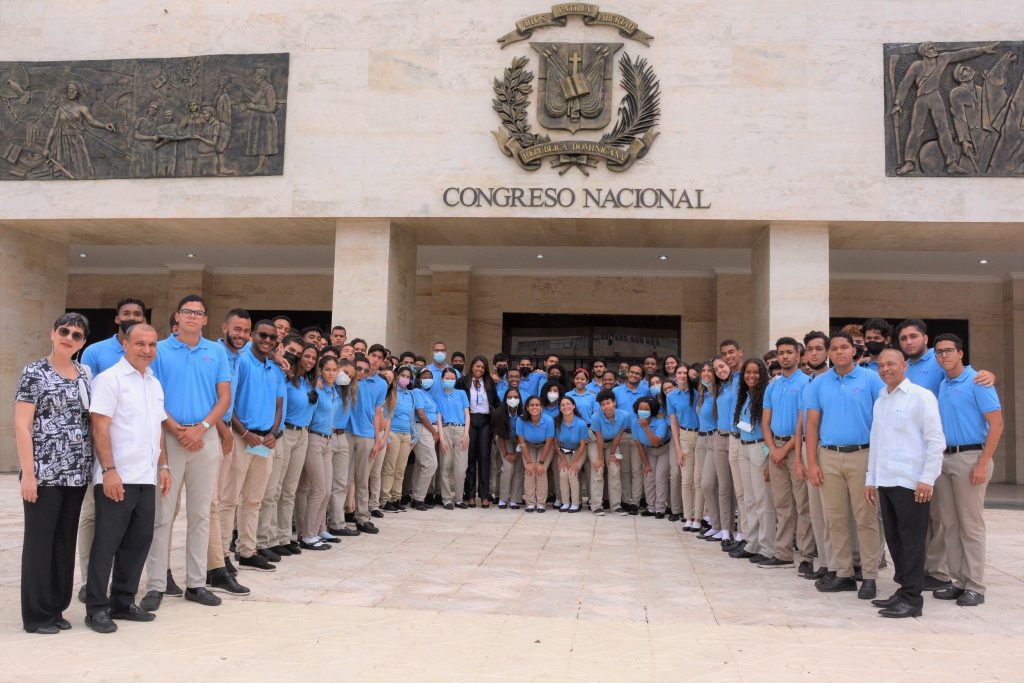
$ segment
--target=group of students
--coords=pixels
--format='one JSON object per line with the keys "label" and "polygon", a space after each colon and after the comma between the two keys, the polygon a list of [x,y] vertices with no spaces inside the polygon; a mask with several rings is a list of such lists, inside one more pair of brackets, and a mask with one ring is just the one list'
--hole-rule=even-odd
{"label": "group of students", "polygon": [[[25,367],[16,395],[15,424],[25,515],[22,585],[22,623],[29,632],[56,633],[71,626],[63,617],[72,595],[76,533],[88,627],[103,633],[117,631],[116,620],[152,621],[165,596],[181,595],[200,606],[221,604],[214,591],[249,594],[236,578],[239,568],[270,572],[285,557],[326,550],[346,536],[379,533],[373,520],[391,513],[476,507],[543,512],[637,515],[682,522],[682,529],[760,567],[793,567],[823,592],[855,590],[862,599],[874,598],[884,528],[901,590],[878,604],[884,616],[919,616],[922,589],[967,606],[984,602],[984,493],[1003,422],[991,374],[963,366],[961,340],[941,334],[929,350],[924,322],[909,319],[894,330],[882,319],[831,335],[810,331],[801,342],[785,336],[765,358],[744,358],[738,342],[724,340],[716,357],[689,365],[672,356],[567,370],[553,354],[537,369],[527,357],[513,365],[506,354],[466,359],[438,340],[427,360],[348,337],[345,328],[293,330],[288,316],[255,321],[241,308],[228,312],[216,342],[203,336],[208,314],[201,296],[183,297],[170,321],[172,334],[159,342],[139,299],[122,299],[116,310],[117,335],[86,348],[80,363],[74,359],[88,337],[88,320],[71,312],[54,323],[52,354]],[[172,528],[186,488],[186,588],[179,588],[168,569]],[[879,398],[914,383],[929,396],[878,420]],[[912,490],[910,512],[896,489]],[[145,595],[135,602],[145,568]]]}

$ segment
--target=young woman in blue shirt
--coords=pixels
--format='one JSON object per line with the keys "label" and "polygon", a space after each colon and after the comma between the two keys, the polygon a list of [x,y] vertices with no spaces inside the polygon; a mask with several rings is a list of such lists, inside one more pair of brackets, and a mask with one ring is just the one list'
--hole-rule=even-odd
{"label": "young woman in blue shirt", "polygon": [[524,464],[524,488],[526,507],[526,512],[545,512],[548,483],[547,474],[553,456],[555,431],[553,420],[544,413],[541,399],[537,396],[532,396],[527,402],[526,415],[518,419],[516,431]]}
{"label": "young woman in blue shirt", "polygon": [[[700,482],[709,528],[700,536],[707,541],[720,541],[722,537],[718,490],[718,471],[715,466],[715,440],[718,436],[717,431],[717,399],[724,382],[715,374],[713,360],[700,364],[700,385],[697,396],[697,410],[699,429],[696,444],[696,467],[700,473]],[[718,356],[717,361],[725,362]]]}
{"label": "young woman in blue shirt", "polygon": [[669,395],[667,410],[672,436],[672,450],[670,464],[670,503],[673,517],[682,518],[684,531],[695,531],[700,529],[700,521],[703,511],[703,497],[699,485],[699,473],[696,469],[695,453],[698,428],[698,420],[695,407],[697,382],[691,381],[687,364],[681,363],[676,370],[675,376],[676,390]]}
{"label": "young woman in blue shirt", "polygon": [[402,490],[405,472],[413,445],[413,425],[415,421],[413,390],[413,373],[411,367],[403,366],[398,369],[385,401],[385,414],[389,417],[390,431],[387,450],[384,456],[381,478],[381,507],[386,512],[398,513],[406,511],[405,506],[401,504]]}
{"label": "young woman in blue shirt", "polygon": [[441,412],[444,429],[444,434],[440,451],[441,493],[444,508],[450,510],[455,508],[468,509],[467,503],[463,500],[468,459],[470,405],[465,391],[455,389],[458,376],[454,369],[448,368],[442,372],[442,391],[439,395],[438,407]]}
{"label": "young woman in blue shirt", "polygon": [[301,549],[310,550],[325,550],[329,548],[320,537],[321,529],[325,527],[327,505],[333,479],[333,463],[329,446],[335,415],[341,401],[340,390],[335,386],[339,369],[338,360],[332,356],[324,356],[317,362],[317,378],[309,397],[310,403],[315,404],[309,428],[310,435],[302,477],[304,482],[296,499],[295,513]]}
{"label": "young woman in blue shirt", "polygon": [[792,566],[792,560],[769,562],[775,557],[774,543],[776,527],[775,509],[769,492],[768,473],[768,451],[764,439],[761,422],[764,396],[770,378],[767,365],[759,358],[746,359],[740,369],[740,383],[734,420],[740,432],[739,466],[744,492],[743,503],[747,511],[744,517],[746,527],[742,531],[746,540],[746,546],[729,552],[732,557],[749,559],[753,563],[771,567]]}
{"label": "young woman in blue shirt", "polygon": [[669,427],[664,417],[658,415],[659,407],[659,399],[643,397],[637,400],[634,405],[633,432],[638,454],[643,464],[644,488],[648,508],[640,513],[644,516],[654,516],[659,519],[664,518],[666,509],[669,479]]}
{"label": "young woman in blue shirt", "polygon": [[526,414],[518,388],[510,387],[506,390],[502,404],[492,414],[492,427],[500,457],[499,498],[498,505],[499,509],[518,509],[523,495],[524,467],[518,448],[516,434],[517,420]]}
{"label": "young woman in blue shirt", "polygon": [[581,508],[580,482],[579,473],[586,457],[589,428],[577,408],[576,404],[570,396],[566,395],[559,402],[559,414],[555,419],[555,429],[559,477],[560,497],[563,503],[558,509],[563,512],[579,512]]}

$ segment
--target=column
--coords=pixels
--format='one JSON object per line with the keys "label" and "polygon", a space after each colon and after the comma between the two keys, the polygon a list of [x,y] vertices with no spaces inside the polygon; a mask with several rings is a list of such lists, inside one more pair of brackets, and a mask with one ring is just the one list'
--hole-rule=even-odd
{"label": "column", "polygon": [[829,328],[829,241],[828,226],[823,224],[791,224],[777,223],[767,226],[753,247],[751,257],[752,288],[753,350],[758,356],[773,347],[779,337],[790,336],[799,339],[809,330],[821,330],[827,333]]}
{"label": "column", "polygon": [[993,480],[1014,484],[1024,484],[1024,273],[1011,273],[1009,279],[1005,281],[1003,290],[1005,369],[1007,377],[998,379],[998,386],[1004,417],[1004,430],[1001,449],[1005,459],[1001,469],[997,457]]}
{"label": "column", "polygon": [[0,350],[0,396],[4,396],[5,406],[0,412],[0,471],[16,471],[18,467],[13,428],[13,410],[11,403],[23,366],[46,355],[51,350],[50,335],[54,322],[65,310],[67,286],[68,256],[67,246],[0,225]]}
{"label": "column", "polygon": [[166,293],[163,301],[154,302],[151,316],[153,325],[158,331],[161,338],[170,333],[170,317],[177,309],[179,301],[186,295],[195,294],[205,298],[208,316],[207,324],[203,335],[214,340],[220,336],[220,318],[215,316],[211,310],[212,304],[209,297],[208,287],[210,276],[203,264],[167,264],[168,271]]}
{"label": "column", "polygon": [[337,221],[336,230],[332,316],[333,324],[346,326],[349,339],[361,337],[371,344],[382,343],[395,352],[410,349],[414,339],[416,267],[416,240],[407,229],[395,225],[385,219],[345,219]]}
{"label": "column", "polygon": [[725,339],[734,339],[744,351],[746,356],[759,355],[764,352],[757,352],[757,347],[751,348],[751,328],[752,322],[751,295],[751,277],[749,273],[728,269],[715,269],[715,325],[716,337],[713,341],[712,356],[718,353],[720,342]]}
{"label": "column", "polygon": [[436,266],[431,268],[430,335],[429,344],[439,340],[446,342],[449,352],[461,351],[469,357],[473,355],[467,347],[468,341],[470,266]]}

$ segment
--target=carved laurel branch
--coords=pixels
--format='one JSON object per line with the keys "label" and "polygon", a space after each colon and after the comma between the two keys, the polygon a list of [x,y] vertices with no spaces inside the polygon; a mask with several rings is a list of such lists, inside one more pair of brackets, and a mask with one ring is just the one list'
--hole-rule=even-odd
{"label": "carved laurel branch", "polygon": [[619,62],[622,77],[621,84],[626,93],[620,103],[617,119],[612,131],[602,136],[601,142],[618,147],[626,147],[656,125],[660,116],[660,85],[652,68],[644,58],[639,57],[634,61],[625,52]]}
{"label": "carved laurel branch", "polygon": [[525,57],[517,57],[512,60],[511,66],[505,69],[503,80],[494,79],[493,87],[496,98],[492,100],[492,107],[501,119],[510,136],[524,148],[540,143],[550,141],[550,136],[534,134],[530,130],[530,125],[527,119],[527,111],[529,104],[529,95],[532,91],[531,82],[535,76],[525,68],[529,59]]}

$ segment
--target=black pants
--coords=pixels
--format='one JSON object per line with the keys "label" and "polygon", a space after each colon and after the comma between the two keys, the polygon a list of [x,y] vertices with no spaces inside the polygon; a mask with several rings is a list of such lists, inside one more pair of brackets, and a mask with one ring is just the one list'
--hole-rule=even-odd
{"label": "black pants", "polygon": [[70,604],[73,590],[76,542],[81,508],[87,487],[39,486],[37,490],[38,497],[35,503],[23,501],[25,521],[22,556],[21,601],[23,625],[26,630],[32,630],[45,626],[56,625],[56,621]]}
{"label": "black pants", "polygon": [[486,414],[471,413],[470,420],[467,476],[465,489],[467,497],[471,498],[479,495],[480,498],[487,498],[490,494],[491,451],[492,433],[490,415]]}
{"label": "black pants", "polygon": [[[119,611],[127,609],[134,601],[153,537],[156,499],[156,487],[152,485],[126,484],[124,488],[124,499],[117,503],[104,494],[102,485],[94,486],[93,494],[96,502],[96,524],[88,572],[86,610],[89,616],[108,609]],[[106,592],[108,582],[111,587],[109,601]]]}
{"label": "black pants", "polygon": [[914,500],[915,491],[902,487],[878,487],[878,492],[885,539],[894,563],[894,580],[901,586],[896,595],[914,607],[923,607],[922,593],[925,572],[926,538],[929,522],[930,502],[919,503]]}

